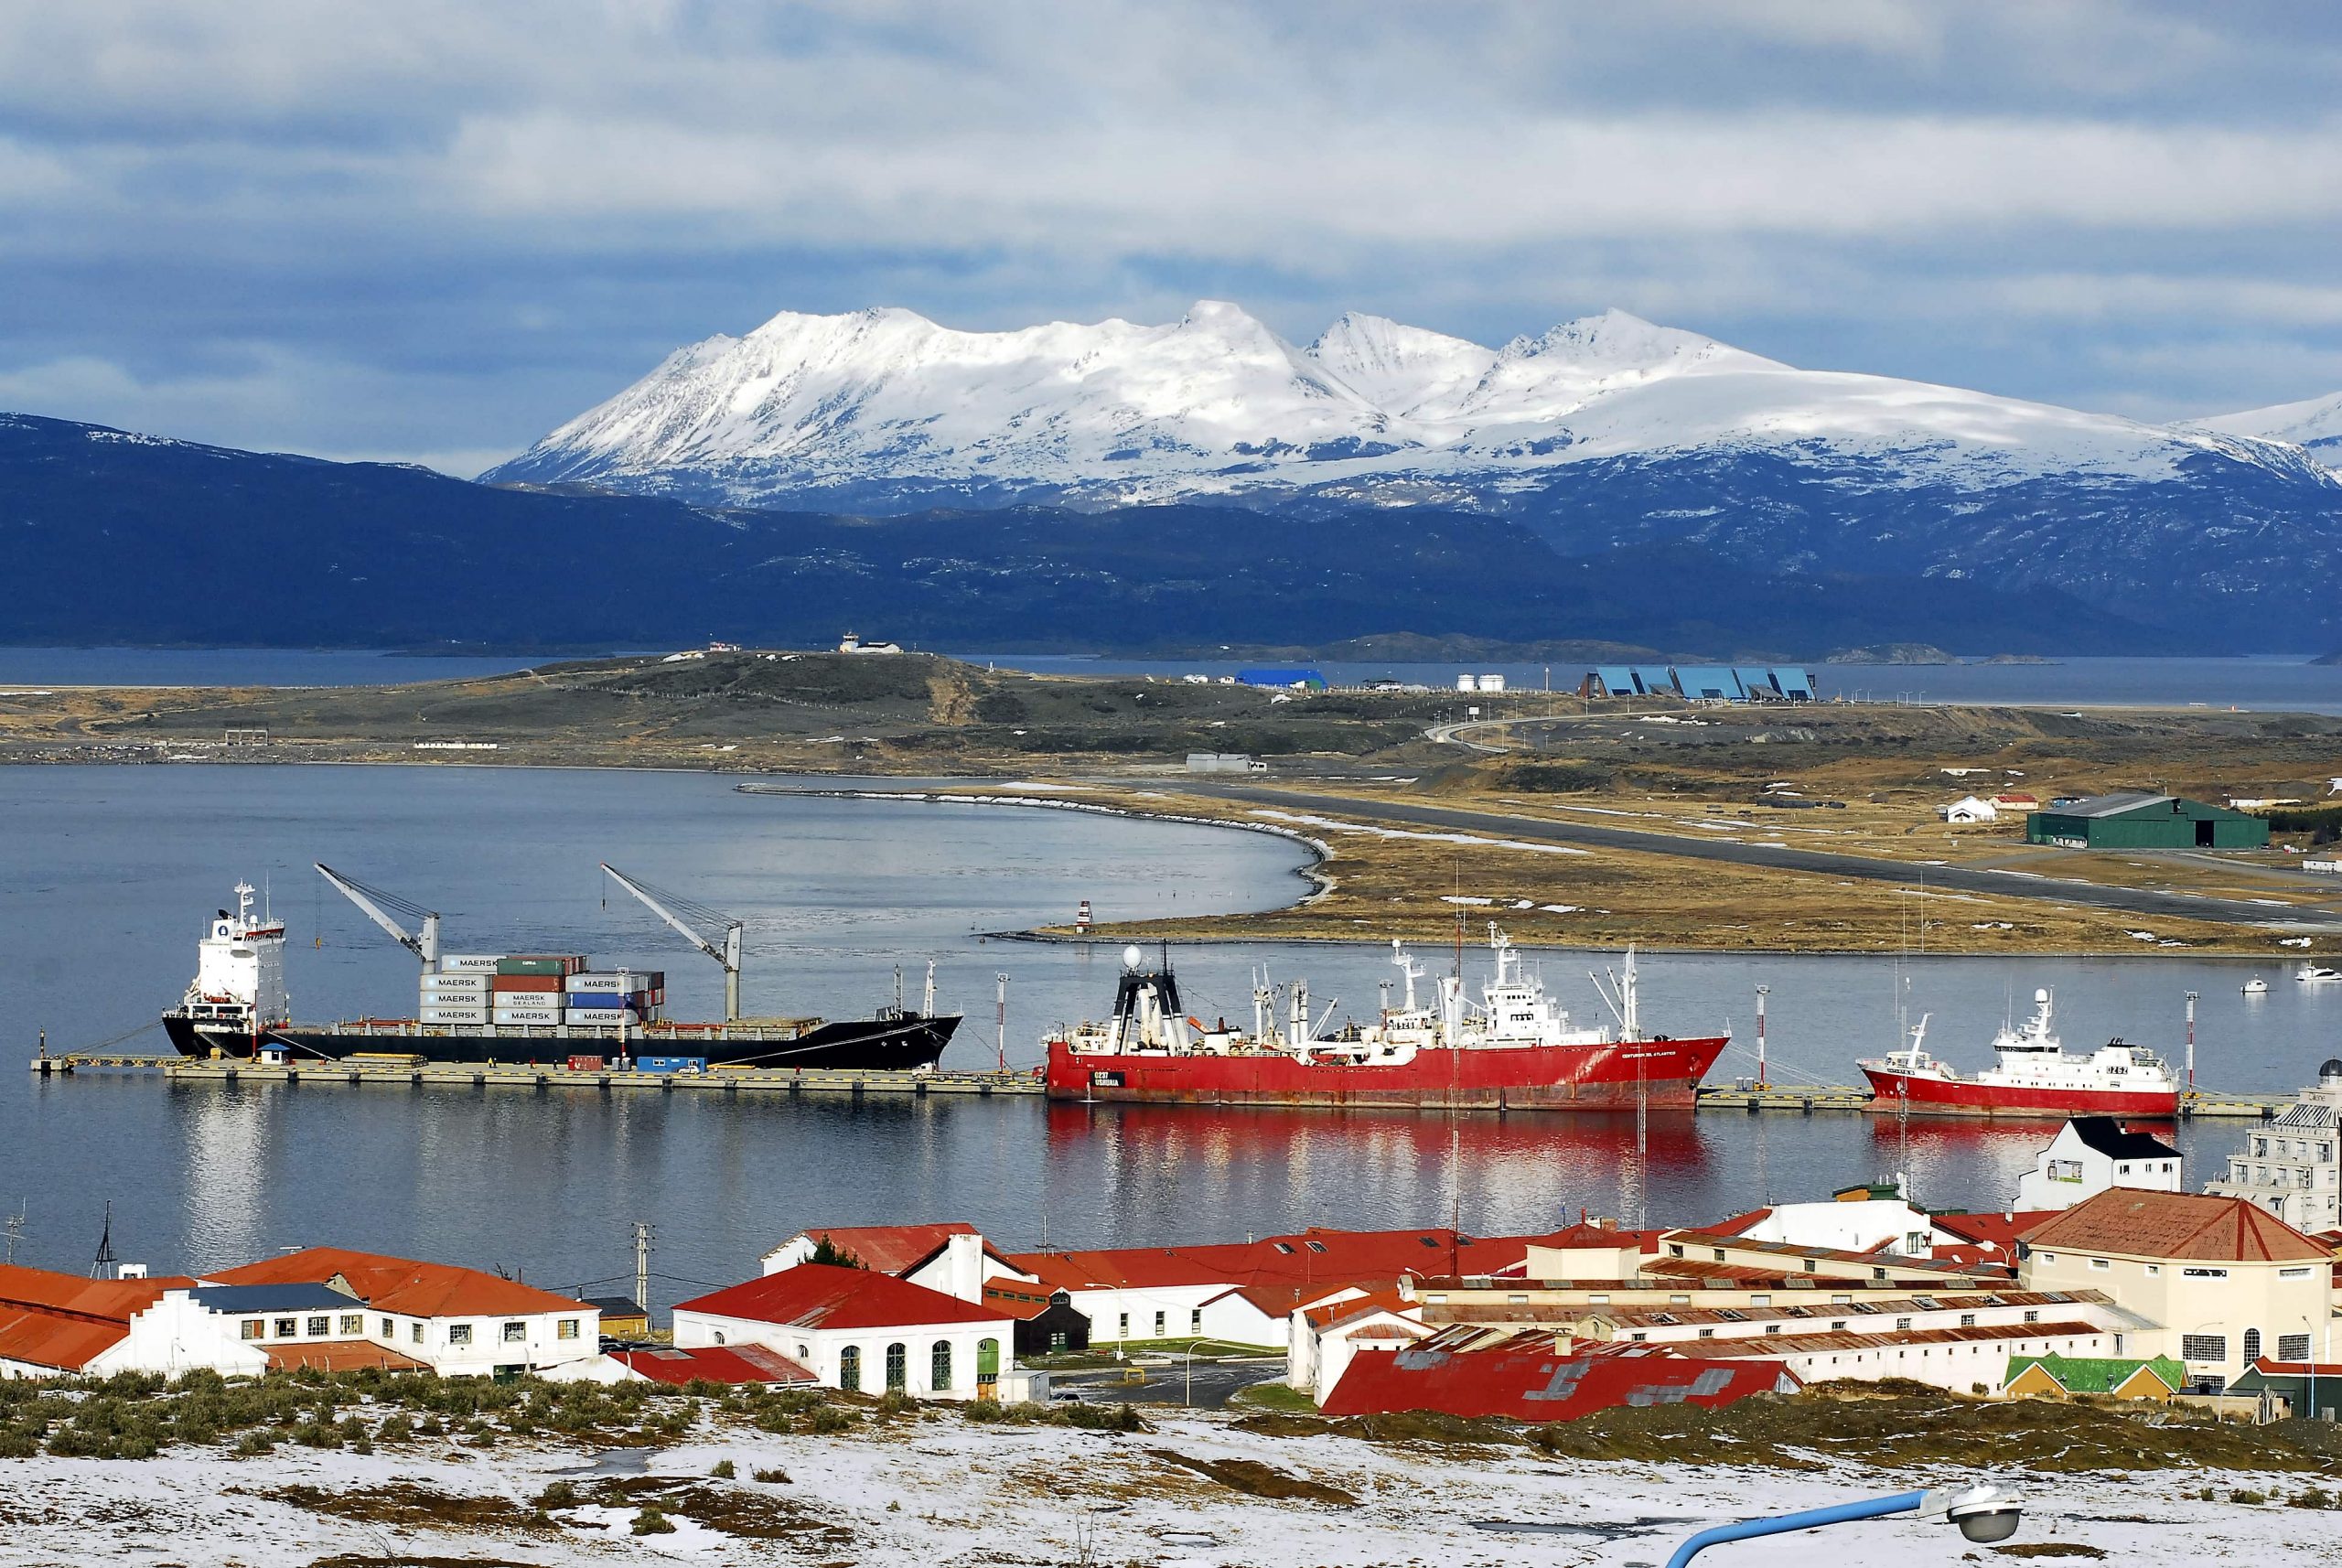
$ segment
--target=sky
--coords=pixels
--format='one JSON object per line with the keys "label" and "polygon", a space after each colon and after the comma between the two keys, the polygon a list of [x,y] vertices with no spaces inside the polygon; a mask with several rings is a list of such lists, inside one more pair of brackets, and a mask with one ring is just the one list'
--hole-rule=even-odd
{"label": "sky", "polygon": [[1099,318],[1171,321],[1198,297],[1233,299],[1297,342],[1354,308],[1493,344],[1614,306],[1799,365],[1900,375],[2156,420],[2251,407],[2342,391],[2342,5],[2078,0],[1667,0],[1413,5],[1123,0],[693,4],[693,0],[0,0],[0,407],[229,445],[479,470],[632,381],[678,345],[795,311],[901,306],[968,329]]}

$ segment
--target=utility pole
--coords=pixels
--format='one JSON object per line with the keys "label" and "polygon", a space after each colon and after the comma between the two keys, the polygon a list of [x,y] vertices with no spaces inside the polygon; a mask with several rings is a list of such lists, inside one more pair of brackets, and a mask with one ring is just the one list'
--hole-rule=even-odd
{"label": "utility pole", "polygon": [[649,1266],[652,1240],[652,1226],[648,1222],[638,1221],[633,1224],[635,1257],[635,1279],[634,1296],[635,1305],[648,1316],[649,1311]]}
{"label": "utility pole", "polygon": [[101,1240],[89,1276],[93,1279],[111,1279],[117,1259],[111,1243],[111,1201],[107,1200],[104,1207],[104,1219]]}
{"label": "utility pole", "polygon": [[996,1002],[997,1053],[997,1067],[1000,1071],[1005,1072],[1007,1069],[1005,1055],[1005,1001],[1009,976],[1004,972],[996,974],[997,997]]}
{"label": "utility pole", "polygon": [[10,1267],[14,1265],[16,1250],[24,1239],[27,1219],[27,1201],[20,1199],[20,1209],[17,1215],[6,1217],[4,1224],[0,1224],[0,1242],[4,1242],[5,1250],[5,1261]]}
{"label": "utility pole", "polygon": [[1757,1038],[1757,1086],[1760,1090],[1768,1088],[1767,1055],[1766,1002],[1769,993],[1768,985],[1760,984],[1756,987]]}
{"label": "utility pole", "polygon": [[2196,1007],[2200,993],[2191,990],[2185,993],[2186,1007],[2186,1075],[2187,1090],[2192,1093],[2195,1088]]}

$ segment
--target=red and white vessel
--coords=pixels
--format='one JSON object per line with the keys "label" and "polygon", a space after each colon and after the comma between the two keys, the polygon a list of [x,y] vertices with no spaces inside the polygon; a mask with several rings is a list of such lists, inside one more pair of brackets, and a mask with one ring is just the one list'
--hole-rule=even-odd
{"label": "red and white vessel", "polygon": [[2052,994],[2045,988],[2035,992],[2035,1014],[2022,1027],[2004,1026],[1994,1037],[1995,1065],[1967,1078],[1923,1050],[1927,1017],[1913,1029],[1909,1047],[1885,1058],[1859,1061],[1880,1108],[1998,1116],[2119,1115],[2169,1118],[2176,1114],[2180,1089],[2164,1060],[2151,1050],[2115,1039],[2086,1055],[2067,1053],[2051,1029]]}
{"label": "red and white vessel", "polygon": [[1373,1024],[1348,1024],[1328,1036],[1311,1025],[1307,985],[1255,983],[1253,1028],[1248,1033],[1221,1021],[1210,1027],[1186,1014],[1170,971],[1144,969],[1140,950],[1127,948],[1112,1017],[1064,1031],[1047,1040],[1047,1091],[1054,1099],[1236,1105],[1581,1110],[1692,1106],[1697,1084],[1729,1041],[1727,1036],[1681,1039],[1640,1034],[1633,952],[1605,997],[1617,1015],[1619,1029],[1576,1027],[1535,976],[1524,976],[1510,940],[1490,925],[1494,973],[1474,1003],[1458,975],[1438,980],[1434,1006],[1419,1006],[1415,985],[1424,972],[1394,940],[1392,961],[1405,977],[1402,1005],[1383,1007]]}

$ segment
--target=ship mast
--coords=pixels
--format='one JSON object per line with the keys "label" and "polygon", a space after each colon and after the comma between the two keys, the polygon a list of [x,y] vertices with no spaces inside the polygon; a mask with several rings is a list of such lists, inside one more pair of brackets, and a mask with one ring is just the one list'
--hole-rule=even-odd
{"label": "ship mast", "polygon": [[[317,870],[374,923],[418,959],[426,972],[436,968],[440,954],[440,914],[341,875],[321,863],[313,863]],[[420,921],[418,932],[409,933],[392,912]],[[239,889],[249,905],[249,887]]]}
{"label": "ship mast", "polygon": [[[700,905],[661,889],[650,888],[602,862],[602,869],[693,945],[722,965],[725,978],[725,1023],[740,1020],[740,982],[744,922],[704,905]],[[690,923],[691,919],[725,928],[721,943],[704,936]]]}

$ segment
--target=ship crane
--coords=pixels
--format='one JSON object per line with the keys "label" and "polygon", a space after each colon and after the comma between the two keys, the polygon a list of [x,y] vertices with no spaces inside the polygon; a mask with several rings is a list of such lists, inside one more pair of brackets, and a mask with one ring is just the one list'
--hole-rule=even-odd
{"label": "ship crane", "polygon": [[[605,862],[600,868],[693,945],[723,966],[725,979],[725,1023],[736,1023],[740,1017],[740,982],[744,922],[713,908],[636,881]],[[703,935],[692,923],[694,919],[703,925],[721,925],[725,930],[720,942]]]}
{"label": "ship crane", "polygon": [[[435,969],[440,956],[440,915],[397,897],[347,878],[322,864],[313,863],[317,870],[374,923],[418,959],[426,972]],[[394,916],[402,916],[419,922],[419,930],[410,934]]]}

